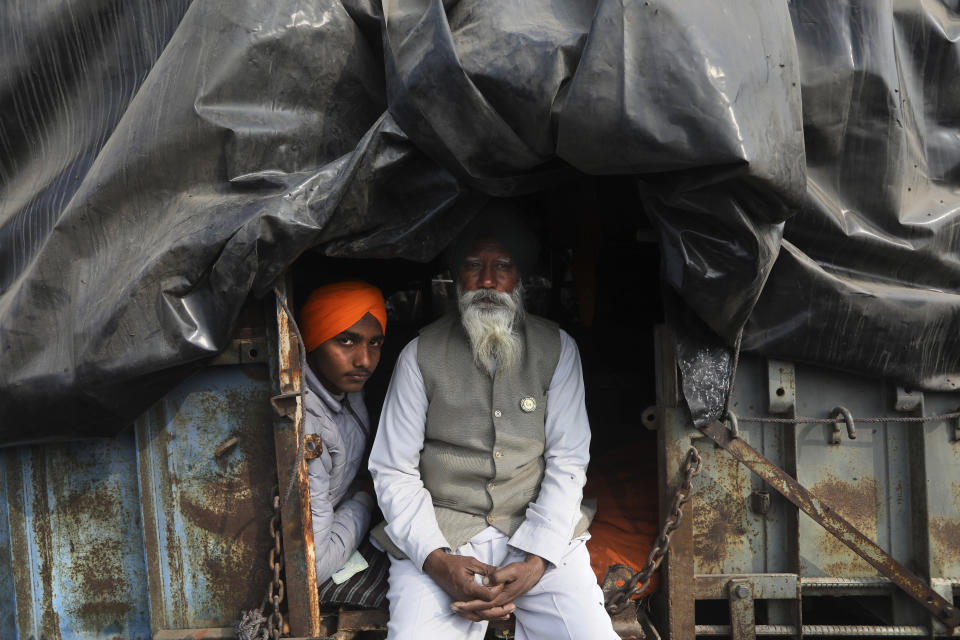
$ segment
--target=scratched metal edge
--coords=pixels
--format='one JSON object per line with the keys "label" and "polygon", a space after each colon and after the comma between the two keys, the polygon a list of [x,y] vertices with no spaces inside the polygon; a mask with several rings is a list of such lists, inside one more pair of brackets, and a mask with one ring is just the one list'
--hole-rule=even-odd
{"label": "scratched metal edge", "polygon": [[30,463],[22,467],[25,486],[29,485],[32,490],[28,492],[29,498],[26,502],[27,530],[31,537],[31,576],[35,589],[38,585],[40,592],[39,597],[35,596],[33,606],[39,622],[39,637],[48,640],[61,638],[59,613],[54,607],[53,574],[55,570],[51,540],[51,503],[47,472],[47,449],[42,445],[23,448],[23,456],[29,458]]}
{"label": "scratched metal edge", "polygon": [[16,593],[13,572],[13,557],[11,553],[11,542],[9,520],[9,505],[6,476],[6,452],[0,456],[0,640],[15,640],[16,620]]}
{"label": "scratched metal edge", "polygon": [[11,569],[14,592],[13,596],[15,623],[14,637],[25,638],[36,635],[36,627],[33,614],[33,588],[28,566],[22,560],[28,557],[28,547],[30,538],[27,532],[25,496],[22,474],[21,448],[16,448],[3,451],[8,521],[10,537],[9,553],[11,558]]}
{"label": "scratched metal edge", "polygon": [[[141,499],[141,509],[144,526],[145,553],[150,591],[151,628],[155,632],[159,629],[185,627],[186,623],[184,612],[186,607],[182,590],[175,585],[182,585],[183,577],[179,548],[165,514],[172,514],[173,508],[171,497],[166,488],[171,485],[167,455],[167,445],[163,436],[164,409],[162,399],[137,421],[138,474],[140,479]],[[171,547],[171,536],[175,541]]]}
{"label": "scratched metal edge", "polygon": [[[287,596],[289,609],[288,618],[292,635],[320,635],[319,601],[317,585],[309,494],[309,486],[305,462],[301,459],[297,464],[297,480],[289,501],[281,511]],[[279,387],[275,392],[299,391],[301,387],[300,368],[294,366],[295,353],[299,354],[297,339],[292,333],[287,315],[278,301],[275,310],[277,334],[278,376]],[[299,396],[296,401],[296,412],[292,422],[277,422],[274,431],[278,486],[282,492],[286,489],[297,448],[302,422],[302,406]],[[291,304],[289,276],[278,286],[280,292]]]}

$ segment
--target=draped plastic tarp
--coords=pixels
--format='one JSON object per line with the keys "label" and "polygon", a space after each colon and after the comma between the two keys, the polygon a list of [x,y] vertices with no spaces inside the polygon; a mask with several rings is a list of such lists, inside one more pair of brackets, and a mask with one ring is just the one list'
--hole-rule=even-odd
{"label": "draped plastic tarp", "polygon": [[743,344],[752,349],[929,383],[951,376],[958,363],[956,278],[957,18],[951,6],[930,2],[775,2],[506,0],[404,1],[195,0],[75,0],[54,4],[12,0],[0,7],[0,437],[4,444],[115,433],[227,343],[241,305],[250,294],[264,295],[288,265],[310,247],[333,256],[433,258],[487,199],[548,189],[584,174],[635,175],[644,209],[661,238],[664,280],[682,300],[680,361],[689,405],[699,420],[719,413],[725,392],[730,348],[750,316]]}

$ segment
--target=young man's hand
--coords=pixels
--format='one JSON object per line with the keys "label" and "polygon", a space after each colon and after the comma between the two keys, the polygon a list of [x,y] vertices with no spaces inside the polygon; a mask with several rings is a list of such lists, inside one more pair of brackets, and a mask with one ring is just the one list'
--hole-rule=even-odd
{"label": "young man's hand", "polygon": [[462,617],[476,621],[500,619],[507,617],[514,609],[513,600],[527,592],[539,582],[546,570],[547,563],[544,559],[533,554],[527,554],[526,560],[509,564],[487,575],[485,582],[494,588],[501,587],[499,594],[491,600],[477,599],[470,601],[456,601],[450,606]]}
{"label": "young man's hand", "polygon": [[423,565],[423,571],[428,575],[455,601],[479,601],[488,602],[498,596],[505,587],[501,583],[491,587],[477,584],[474,575],[484,576],[485,581],[489,582],[489,578],[498,568],[481,562],[475,558],[448,554],[441,549],[436,549],[428,555]]}

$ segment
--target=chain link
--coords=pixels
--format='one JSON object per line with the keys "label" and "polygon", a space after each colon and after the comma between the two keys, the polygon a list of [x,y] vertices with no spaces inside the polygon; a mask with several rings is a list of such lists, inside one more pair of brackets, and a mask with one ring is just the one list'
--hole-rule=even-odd
{"label": "chain link", "polygon": [[285,586],[281,576],[284,562],[282,550],[282,544],[280,523],[281,511],[279,494],[275,492],[274,499],[274,513],[270,521],[269,528],[273,543],[269,553],[268,563],[272,574],[272,580],[269,586],[265,598],[272,604],[272,611],[267,621],[270,640],[278,640],[283,630],[283,617],[279,607],[285,595]]}
{"label": "chain link", "polygon": [[690,500],[693,478],[701,472],[702,459],[696,448],[691,446],[686,455],[682,467],[684,479],[675,494],[661,532],[646,560],[645,566],[626,580],[623,585],[613,590],[606,599],[605,608],[612,615],[619,613],[628,606],[633,595],[642,592],[668,552],[671,536],[679,528],[683,513],[683,507]]}

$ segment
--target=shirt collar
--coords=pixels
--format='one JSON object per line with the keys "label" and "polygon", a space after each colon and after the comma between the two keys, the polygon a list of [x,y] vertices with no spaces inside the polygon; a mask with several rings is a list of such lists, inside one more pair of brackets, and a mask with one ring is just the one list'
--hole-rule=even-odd
{"label": "shirt collar", "polygon": [[346,394],[334,395],[321,383],[319,379],[309,366],[305,368],[306,374],[306,384],[309,391],[320,398],[329,410],[333,413],[339,413],[343,410],[342,403]]}

